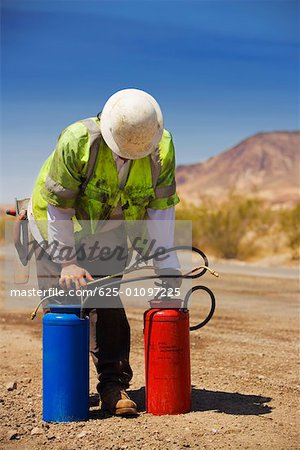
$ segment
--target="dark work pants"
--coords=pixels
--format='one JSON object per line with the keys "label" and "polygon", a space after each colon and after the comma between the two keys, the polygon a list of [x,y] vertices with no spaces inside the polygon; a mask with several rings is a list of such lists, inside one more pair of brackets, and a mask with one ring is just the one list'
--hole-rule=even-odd
{"label": "dark work pants", "polygon": [[132,377],[132,371],[129,363],[130,341],[130,328],[123,308],[105,308],[101,309],[94,309],[90,310],[90,350],[98,375],[99,383],[97,388],[100,393],[107,383],[112,382],[117,382],[122,384],[125,388],[129,388],[129,383]]}
{"label": "dark work pants", "polygon": [[[90,321],[90,352],[95,365],[99,381],[97,388],[99,392],[109,383],[113,382],[120,383],[124,388],[128,388],[133,374],[129,363],[130,343],[130,327],[119,295],[104,298],[102,297],[93,298],[93,305],[87,309]],[[49,287],[57,286],[61,270],[61,265],[53,262],[45,252],[39,247],[35,253],[39,289],[49,289]],[[115,258],[103,261],[94,259],[91,261],[87,257],[78,262],[78,265],[85,268],[95,279],[101,276],[106,275],[123,272],[126,265],[126,258],[122,258],[122,261]],[[79,245],[85,244],[85,248],[94,243],[96,238],[101,246],[109,247],[112,249],[117,246],[124,249],[123,256],[127,250],[127,239],[123,224],[116,229],[101,233],[96,237],[95,236],[82,240]]]}

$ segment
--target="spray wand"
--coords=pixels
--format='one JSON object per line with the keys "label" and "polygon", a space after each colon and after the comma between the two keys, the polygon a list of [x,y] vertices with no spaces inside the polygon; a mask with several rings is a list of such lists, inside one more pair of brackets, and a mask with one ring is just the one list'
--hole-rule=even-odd
{"label": "spray wand", "polygon": [[[140,258],[122,272],[106,276],[96,280],[87,283],[87,287],[95,286],[95,292],[101,288],[112,287],[110,286],[136,282],[145,280],[158,279],[158,274],[154,275],[138,277],[125,280],[120,280],[120,276],[141,270],[148,269],[155,270],[154,266],[145,265],[146,261],[153,259],[156,255],[154,254],[149,256]],[[203,258],[204,264],[199,265],[188,272],[184,274],[172,275],[164,275],[163,278],[173,278],[192,279],[199,278],[204,275],[207,271],[216,277],[219,277],[219,274],[208,266],[208,260],[205,254],[201,250],[196,247],[183,246],[177,246],[166,250],[165,253],[169,253],[173,251],[184,250],[191,250],[199,255]],[[211,301],[211,309],[205,320],[196,326],[191,327],[191,329],[198,329],[205,325],[212,318],[215,308],[215,299],[213,294],[206,286],[195,286],[189,290],[185,296],[183,303],[183,308],[187,310],[187,304],[189,299],[193,292],[200,289],[205,291],[210,295]],[[38,310],[43,303],[47,300],[55,296],[52,293],[51,295],[44,297],[37,305],[31,316],[31,321],[35,318]],[[83,317],[83,313],[89,294],[84,297],[84,289],[81,289],[81,308],[80,313]],[[53,301],[58,304],[61,304],[54,298]]]}

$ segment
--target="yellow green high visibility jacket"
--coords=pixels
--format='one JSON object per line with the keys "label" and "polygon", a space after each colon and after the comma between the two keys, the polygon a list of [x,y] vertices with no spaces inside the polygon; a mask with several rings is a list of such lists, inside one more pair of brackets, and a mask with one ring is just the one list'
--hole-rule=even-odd
{"label": "yellow green high visibility jacket", "polygon": [[[150,155],[141,159],[132,160],[126,184],[123,189],[119,188],[118,172],[112,152],[101,136],[99,124],[100,120],[96,117],[76,122],[63,130],[58,140],[56,148],[44,164],[38,176],[32,195],[32,201],[33,215],[44,238],[47,238],[47,207],[48,203],[58,207],[75,209],[75,220],[88,220],[91,225],[90,233],[94,232],[96,223],[100,220],[105,220],[109,218],[110,214],[120,201],[122,206],[124,220],[144,220],[147,208],[158,209],[167,209],[177,204],[179,199],[176,193],[175,174],[175,155],[171,134],[165,129],[157,150]],[[95,160],[91,169],[92,150]]]}

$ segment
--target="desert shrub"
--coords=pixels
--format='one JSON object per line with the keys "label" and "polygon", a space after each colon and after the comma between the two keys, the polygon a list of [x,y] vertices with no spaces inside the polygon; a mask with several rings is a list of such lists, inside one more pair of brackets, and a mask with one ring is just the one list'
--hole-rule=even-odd
{"label": "desert shrub", "polygon": [[189,219],[193,221],[193,240],[194,244],[211,251],[216,256],[228,259],[234,258],[241,259],[248,259],[256,254],[259,249],[257,238],[267,232],[272,225],[272,212],[266,207],[262,201],[256,198],[247,198],[232,191],[226,200],[221,203],[209,198],[204,199],[200,206],[183,204],[177,214],[177,218],[184,219]]}
{"label": "desert shrub", "polygon": [[4,241],[5,235],[5,219],[4,217],[0,217],[0,242]]}
{"label": "desert shrub", "polygon": [[14,218],[9,216],[0,215],[0,242],[3,246],[3,244],[5,240],[6,228],[8,220],[9,221],[14,221]]}
{"label": "desert shrub", "polygon": [[300,204],[297,205],[290,209],[286,209],[281,211],[279,219],[281,228],[285,235],[286,236],[287,244],[290,250],[293,259],[299,259],[300,235]]}

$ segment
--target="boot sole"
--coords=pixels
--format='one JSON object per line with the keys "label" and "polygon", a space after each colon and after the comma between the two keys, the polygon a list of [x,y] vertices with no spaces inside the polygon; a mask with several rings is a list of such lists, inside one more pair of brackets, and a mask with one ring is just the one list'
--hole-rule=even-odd
{"label": "boot sole", "polygon": [[115,410],[111,410],[108,408],[104,406],[103,408],[103,405],[101,409],[103,412],[107,412],[112,415],[120,415],[135,416],[139,414],[135,408],[119,408]]}
{"label": "boot sole", "polygon": [[113,413],[116,415],[138,415],[137,410],[134,408],[119,408]]}

